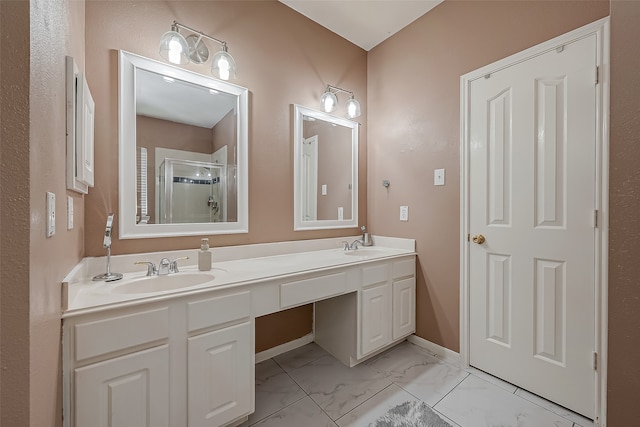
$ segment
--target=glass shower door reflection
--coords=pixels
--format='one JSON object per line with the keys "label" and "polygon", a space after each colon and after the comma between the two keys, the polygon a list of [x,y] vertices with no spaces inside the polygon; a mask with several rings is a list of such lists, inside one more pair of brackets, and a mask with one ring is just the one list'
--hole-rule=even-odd
{"label": "glass shower door reflection", "polygon": [[224,166],[216,163],[166,158],[162,164],[159,182],[160,188],[160,223],[199,223],[226,222],[226,175]]}

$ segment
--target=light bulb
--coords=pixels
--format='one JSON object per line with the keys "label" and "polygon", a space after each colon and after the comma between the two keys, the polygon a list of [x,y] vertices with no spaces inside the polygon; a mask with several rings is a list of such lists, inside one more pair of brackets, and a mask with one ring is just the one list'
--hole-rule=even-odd
{"label": "light bulb", "polygon": [[323,110],[324,111],[328,113],[334,111],[337,105],[337,98],[335,94],[330,91],[326,91],[322,96],[321,101],[321,106]]}
{"label": "light bulb", "polygon": [[219,69],[220,77],[223,80],[229,80],[230,70],[230,65],[226,57],[222,56],[223,57],[220,57],[217,64]]}
{"label": "light bulb", "polygon": [[183,51],[182,47],[180,43],[177,39],[176,40],[175,38],[170,41],[169,46],[169,50],[168,54],[170,62],[176,64],[180,64],[181,59],[181,55]]}
{"label": "light bulb", "polygon": [[359,102],[354,98],[353,97],[348,100],[347,105],[347,113],[350,118],[355,118],[360,116],[361,115],[361,111]]}
{"label": "light bulb", "polygon": [[212,62],[212,67],[211,71],[213,75],[223,80],[228,80],[236,78],[236,66],[235,61],[226,49],[226,44],[222,50],[217,52],[213,57]]}

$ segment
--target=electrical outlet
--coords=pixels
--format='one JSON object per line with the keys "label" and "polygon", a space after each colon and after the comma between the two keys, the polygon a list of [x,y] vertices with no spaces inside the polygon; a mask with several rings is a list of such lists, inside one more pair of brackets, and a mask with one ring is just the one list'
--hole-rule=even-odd
{"label": "electrical outlet", "polygon": [[408,221],[408,211],[409,207],[407,206],[400,206],[400,221]]}
{"label": "electrical outlet", "polygon": [[47,214],[46,223],[47,228],[46,229],[46,237],[52,237],[55,233],[55,194],[51,192],[46,192],[46,210]]}
{"label": "electrical outlet", "polygon": [[67,229],[69,230],[73,229],[74,225],[74,206],[73,199],[71,196],[67,196]]}
{"label": "electrical outlet", "polygon": [[324,183],[321,187],[321,195],[326,196],[327,194],[327,185],[325,184]]}
{"label": "electrical outlet", "polygon": [[343,220],[344,215],[344,211],[343,207],[338,207],[338,220]]}
{"label": "electrical outlet", "polygon": [[445,169],[435,169],[434,172],[434,185],[437,186],[444,186],[445,184]]}

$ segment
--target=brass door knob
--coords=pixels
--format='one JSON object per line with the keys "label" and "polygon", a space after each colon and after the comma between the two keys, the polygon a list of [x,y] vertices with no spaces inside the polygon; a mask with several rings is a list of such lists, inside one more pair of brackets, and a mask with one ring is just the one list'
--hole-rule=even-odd
{"label": "brass door knob", "polygon": [[472,241],[477,244],[482,244],[484,243],[486,239],[485,238],[482,234],[477,235],[473,236]]}

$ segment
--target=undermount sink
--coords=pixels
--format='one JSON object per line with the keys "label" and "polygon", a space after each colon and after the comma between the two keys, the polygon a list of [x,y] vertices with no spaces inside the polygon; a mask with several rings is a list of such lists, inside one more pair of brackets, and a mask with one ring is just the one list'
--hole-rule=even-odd
{"label": "undermount sink", "polygon": [[114,293],[129,294],[149,293],[175,290],[204,284],[213,280],[216,277],[210,272],[200,272],[196,273],[178,273],[169,275],[149,276],[142,277],[125,281],[117,285],[113,290]]}
{"label": "undermount sink", "polygon": [[373,256],[377,256],[381,255],[385,253],[385,251],[380,249],[364,247],[362,247],[355,250],[343,251],[344,254],[350,256],[368,257]]}

